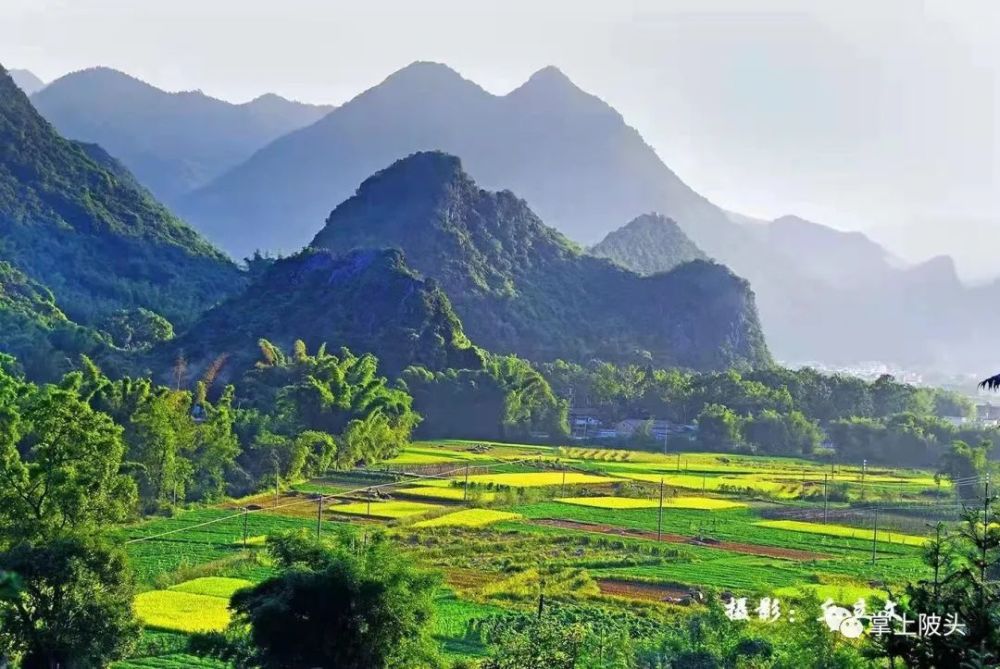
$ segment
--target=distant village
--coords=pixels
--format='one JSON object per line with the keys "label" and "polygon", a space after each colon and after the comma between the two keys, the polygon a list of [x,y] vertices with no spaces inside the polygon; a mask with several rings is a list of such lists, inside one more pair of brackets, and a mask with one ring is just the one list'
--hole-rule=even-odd
{"label": "distant village", "polygon": [[[640,438],[665,443],[669,440],[677,437],[692,438],[697,434],[697,423],[686,424],[651,418],[628,418],[612,423],[605,423],[600,417],[600,410],[592,408],[570,408],[569,413],[569,420],[571,428],[571,437],[576,440],[613,441],[625,441]],[[1000,406],[989,403],[980,403],[975,406],[974,416],[946,416],[942,418],[956,426],[976,426],[984,428],[1000,428]]]}

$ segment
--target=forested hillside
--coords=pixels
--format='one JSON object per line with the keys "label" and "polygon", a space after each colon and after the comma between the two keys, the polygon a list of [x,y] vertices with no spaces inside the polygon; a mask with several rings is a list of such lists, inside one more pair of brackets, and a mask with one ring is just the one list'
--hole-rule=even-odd
{"label": "forested hillside", "polygon": [[462,326],[444,293],[435,285],[416,276],[398,251],[364,249],[339,257],[325,250],[306,250],[294,256],[276,261],[245,292],[222,303],[196,322],[187,334],[151,353],[157,369],[166,370],[182,354],[195,377],[216,362],[223,378],[231,378],[251,368],[259,358],[257,343],[262,337],[286,348],[301,339],[313,350],[324,344],[333,351],[345,347],[378,355],[383,371],[396,376],[408,365],[419,365],[435,370],[450,368],[482,368],[482,360],[463,333]]}
{"label": "forested hillside", "polygon": [[492,351],[515,354],[535,360],[570,359],[652,360],[658,363],[700,369],[758,365],[769,362],[750,287],[724,267],[699,260],[665,274],[644,279],[605,260],[588,256],[534,215],[525,202],[508,191],[493,193],[480,189],[464,171],[458,158],[432,151],[404,158],[363,182],[356,195],[336,208],[311,246],[344,253],[356,248],[401,248],[410,267],[440,283],[474,342]]}
{"label": "forested hillside", "polygon": [[621,228],[608,234],[603,240],[591,248],[590,253],[598,257],[607,258],[626,268],[643,275],[647,275],[671,270],[681,264],[695,260],[708,260],[708,256],[698,248],[674,221],[657,213],[641,215]]}
{"label": "forested hillside", "polygon": [[126,175],[112,167],[105,153],[64,140],[34,109],[28,99],[5,72],[0,69],[0,257],[51,290],[60,309],[70,318],[87,325],[120,308],[145,307],[179,324],[187,324],[203,309],[240,287],[243,279],[235,265],[170,213]]}

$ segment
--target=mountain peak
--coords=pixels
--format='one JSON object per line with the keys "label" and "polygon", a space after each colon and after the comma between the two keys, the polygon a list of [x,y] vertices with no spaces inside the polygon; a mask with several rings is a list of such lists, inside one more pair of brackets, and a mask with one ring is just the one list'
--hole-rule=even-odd
{"label": "mountain peak", "polygon": [[621,228],[610,233],[590,251],[592,255],[609,259],[623,267],[643,275],[648,275],[669,271],[683,264],[698,260],[707,260],[708,256],[687,236],[675,221],[655,212],[640,215]]}
{"label": "mountain peak", "polygon": [[415,61],[391,74],[386,78],[382,85],[403,85],[408,88],[413,86],[437,88],[444,86],[457,86],[479,88],[479,86],[461,76],[458,72],[445,64],[431,61]]}
{"label": "mountain peak", "polygon": [[30,71],[25,69],[11,69],[9,74],[17,86],[29,96],[41,89],[45,87],[45,82]]}
{"label": "mountain peak", "polygon": [[536,85],[563,85],[577,88],[576,86],[564,72],[554,65],[550,65],[542,68],[531,75],[526,83],[532,83]]}

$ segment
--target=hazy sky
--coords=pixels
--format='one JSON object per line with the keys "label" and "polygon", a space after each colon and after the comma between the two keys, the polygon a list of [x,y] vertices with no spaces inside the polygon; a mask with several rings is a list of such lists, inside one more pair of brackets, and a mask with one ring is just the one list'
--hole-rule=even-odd
{"label": "hazy sky", "polygon": [[651,0],[643,2],[576,0],[369,0],[349,3],[327,0],[0,0],[0,62],[9,67],[25,67],[48,80],[72,70],[99,64],[113,66],[169,90],[198,88],[218,97],[242,101],[269,90],[306,101],[342,102],[413,60],[443,61],[495,93],[505,93],[544,65],[555,64],[581,86],[614,105],[681,177],[720,205],[749,215],[771,218],[790,212],[840,228],[864,230],[911,258],[950,252],[968,277],[1000,272],[1000,52],[1000,0]]}

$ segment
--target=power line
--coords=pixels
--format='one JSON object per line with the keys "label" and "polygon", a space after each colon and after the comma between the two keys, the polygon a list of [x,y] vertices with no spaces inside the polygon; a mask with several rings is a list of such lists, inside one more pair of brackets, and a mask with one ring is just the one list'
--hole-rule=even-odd
{"label": "power line", "polygon": [[[328,495],[321,495],[317,498],[312,498],[300,500],[267,508],[250,509],[244,508],[236,513],[189,526],[129,540],[123,543],[127,545],[148,541],[204,527],[254,513],[260,513],[278,510],[306,504],[312,504],[318,500],[332,499],[346,497],[364,492],[402,485],[413,481],[395,481],[387,483],[373,485]],[[453,474],[463,470],[464,466],[435,475],[428,475],[413,473],[400,473],[396,475],[412,477],[418,480],[425,479],[440,479],[447,478],[448,474]],[[503,462],[481,467],[486,469],[523,463],[531,459],[523,459],[518,461]]]}

